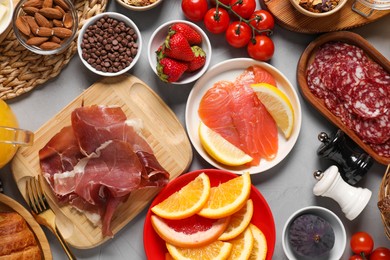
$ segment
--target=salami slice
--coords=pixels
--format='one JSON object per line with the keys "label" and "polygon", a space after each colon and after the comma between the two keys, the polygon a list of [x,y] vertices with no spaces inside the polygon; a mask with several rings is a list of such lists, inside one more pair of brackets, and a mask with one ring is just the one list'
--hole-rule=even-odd
{"label": "salami slice", "polygon": [[378,144],[384,143],[390,139],[390,116],[388,112],[379,117],[369,119],[365,119],[357,117],[353,117],[352,128],[363,141],[367,143]]}

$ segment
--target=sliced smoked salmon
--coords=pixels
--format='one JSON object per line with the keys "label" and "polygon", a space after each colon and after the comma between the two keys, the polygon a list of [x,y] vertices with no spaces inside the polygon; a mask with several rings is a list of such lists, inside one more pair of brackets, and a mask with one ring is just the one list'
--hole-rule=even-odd
{"label": "sliced smoked salmon", "polygon": [[[246,84],[248,81],[246,76],[257,70],[254,66],[247,69],[251,72],[243,72],[234,82],[224,81],[216,82],[213,87],[208,90],[202,98],[199,106],[198,113],[203,123],[218,133],[228,141],[245,152],[245,153],[254,158],[250,165],[258,165],[261,158],[268,160],[273,159],[276,155],[278,148],[278,131],[275,121],[260,101],[250,85]],[[243,82],[239,82],[240,78]]]}
{"label": "sliced smoked salmon", "polygon": [[254,65],[249,67],[239,75],[236,79],[234,83],[237,85],[245,85],[249,86],[250,84],[263,83],[267,83],[272,85],[276,87],[276,81],[272,74],[270,73],[265,69],[257,65]]}

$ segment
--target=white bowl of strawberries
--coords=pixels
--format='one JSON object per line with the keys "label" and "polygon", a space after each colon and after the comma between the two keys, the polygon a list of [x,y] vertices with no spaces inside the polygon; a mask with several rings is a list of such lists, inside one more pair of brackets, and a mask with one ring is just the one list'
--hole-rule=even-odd
{"label": "white bowl of strawberries", "polygon": [[196,80],[205,73],[210,63],[212,51],[210,42],[205,32],[200,27],[193,23],[183,20],[174,20],[163,24],[155,30],[150,39],[148,46],[148,57],[151,68],[162,81],[174,84],[187,84]]}

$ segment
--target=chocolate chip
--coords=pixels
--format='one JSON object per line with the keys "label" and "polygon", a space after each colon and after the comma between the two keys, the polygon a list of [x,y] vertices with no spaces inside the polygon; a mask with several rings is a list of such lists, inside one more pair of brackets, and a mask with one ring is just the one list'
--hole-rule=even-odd
{"label": "chocolate chip", "polygon": [[105,15],[94,24],[89,26],[83,36],[82,47],[82,58],[97,70],[105,72],[117,72],[122,70],[129,66],[138,52],[138,45],[137,43],[138,35],[136,35],[135,30],[121,21],[109,17]]}

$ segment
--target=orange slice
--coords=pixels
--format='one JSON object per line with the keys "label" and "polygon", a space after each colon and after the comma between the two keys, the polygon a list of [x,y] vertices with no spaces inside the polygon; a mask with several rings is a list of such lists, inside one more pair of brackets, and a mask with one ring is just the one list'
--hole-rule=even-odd
{"label": "orange slice", "polygon": [[172,257],[177,260],[213,260],[217,259],[222,260],[228,259],[232,248],[232,246],[230,243],[217,240],[212,243],[202,247],[192,248],[184,248],[176,247],[172,245],[167,243],[166,245],[169,252]]}
{"label": "orange slice", "polygon": [[247,200],[246,205],[242,207],[239,211],[231,215],[229,223],[227,227],[220,237],[219,236],[219,240],[228,240],[232,239],[236,237],[240,234],[247,228],[251,221],[253,214],[253,203],[251,199]]}
{"label": "orange slice", "polygon": [[215,241],[225,230],[229,222],[229,217],[216,220],[217,219],[207,219],[197,215],[194,215],[188,218],[180,220],[165,220],[155,215],[151,215],[151,221],[152,225],[157,234],[166,242],[178,247],[196,247],[203,246]]}
{"label": "orange slice", "polygon": [[226,182],[222,183],[217,186],[210,189],[210,195],[208,201],[198,214],[204,217],[209,218],[221,218],[226,217],[240,210],[244,206],[250,195],[251,187],[251,181],[250,174],[247,172],[240,176],[233,178]]}
{"label": "orange slice", "polygon": [[233,245],[232,250],[229,259],[234,260],[244,260],[248,259],[252,251],[254,243],[254,239],[250,228],[248,227],[247,227],[244,232],[243,232],[233,240],[231,240],[227,241]]}
{"label": "orange slice", "polygon": [[193,180],[179,190],[171,195],[163,201],[151,208],[152,212],[161,217],[167,219],[181,219],[189,217],[193,215],[202,209],[207,201],[209,197],[210,193],[210,182],[209,177],[204,173],[202,173]]}
{"label": "orange slice", "polygon": [[254,244],[249,260],[265,260],[267,255],[267,242],[265,236],[261,230],[256,226],[252,224],[249,225],[254,239]]}

